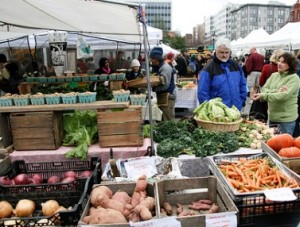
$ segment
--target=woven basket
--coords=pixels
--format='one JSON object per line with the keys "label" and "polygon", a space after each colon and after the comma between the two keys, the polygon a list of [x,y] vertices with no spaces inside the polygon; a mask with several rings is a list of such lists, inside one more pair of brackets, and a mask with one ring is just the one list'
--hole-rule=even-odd
{"label": "woven basket", "polygon": [[223,123],[225,122],[215,122],[207,121],[199,119],[196,117],[194,117],[194,118],[197,123],[197,125],[205,129],[212,131],[229,132],[233,132],[238,130],[240,125],[240,123],[244,120],[241,118],[240,120],[233,122]]}
{"label": "woven basket", "polygon": [[[132,80],[128,81],[128,87],[141,88],[146,88],[147,86],[147,78],[145,77],[141,78],[139,78]],[[158,76],[150,76],[151,86],[156,86],[160,84],[160,81]]]}

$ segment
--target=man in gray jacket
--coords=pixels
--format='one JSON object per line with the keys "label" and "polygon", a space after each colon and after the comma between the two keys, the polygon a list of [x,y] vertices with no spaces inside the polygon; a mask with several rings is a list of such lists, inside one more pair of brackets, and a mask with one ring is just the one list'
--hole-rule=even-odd
{"label": "man in gray jacket", "polygon": [[[151,50],[150,55],[150,60],[152,64],[152,69],[153,73],[156,73],[160,78],[161,84],[155,87],[153,87],[153,91],[157,93],[157,97],[158,101],[160,104],[159,106],[163,113],[163,121],[176,119],[175,118],[175,86],[174,75],[172,67],[164,61],[163,56],[163,51],[161,47],[155,47]],[[164,103],[161,103],[160,100],[164,100]]]}

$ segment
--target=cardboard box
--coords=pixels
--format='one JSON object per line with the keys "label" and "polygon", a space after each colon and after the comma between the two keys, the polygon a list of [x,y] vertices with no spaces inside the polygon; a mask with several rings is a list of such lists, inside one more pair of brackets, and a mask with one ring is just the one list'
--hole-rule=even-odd
{"label": "cardboard box", "polygon": [[10,122],[14,146],[16,150],[27,150],[56,149],[62,145],[63,133],[62,112],[55,112],[51,111],[49,112],[34,112],[12,113],[10,115]]}
{"label": "cardboard box", "polygon": [[[200,199],[208,199],[215,203],[219,206],[219,213],[226,212],[230,211],[238,213],[238,209],[228,195],[216,177],[212,176],[207,177],[203,177],[180,179],[164,180],[157,182],[156,187],[157,199],[159,208],[162,207],[164,202],[168,202],[172,207],[173,212],[172,216],[176,216],[176,204],[178,203],[186,207],[190,203],[194,202]],[[184,217],[177,217],[183,227],[200,226],[205,227],[205,221],[206,215],[195,210],[196,215],[192,216]],[[158,217],[161,218],[166,217],[166,215],[162,214],[158,208]]]}

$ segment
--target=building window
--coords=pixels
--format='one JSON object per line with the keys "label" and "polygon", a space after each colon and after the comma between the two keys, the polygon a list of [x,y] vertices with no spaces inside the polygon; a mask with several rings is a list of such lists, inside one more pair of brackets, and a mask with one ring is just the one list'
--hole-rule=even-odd
{"label": "building window", "polygon": [[300,9],[298,12],[298,19],[300,19]]}

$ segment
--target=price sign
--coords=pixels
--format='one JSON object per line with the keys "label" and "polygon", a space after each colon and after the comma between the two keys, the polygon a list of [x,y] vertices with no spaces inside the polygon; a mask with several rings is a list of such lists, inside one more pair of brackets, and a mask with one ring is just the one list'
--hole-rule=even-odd
{"label": "price sign", "polygon": [[181,223],[180,222],[176,220],[175,216],[171,217],[169,217],[157,219],[154,219],[147,221],[132,223],[130,221],[130,227],[181,227]]}
{"label": "price sign", "polygon": [[287,201],[292,201],[297,199],[297,198],[291,188],[277,188],[275,189],[265,190],[264,193],[267,199],[268,199],[272,201],[276,201],[280,202]]}
{"label": "price sign", "polygon": [[146,157],[141,159],[131,160],[129,161],[124,163],[125,169],[129,178],[131,178],[136,179],[142,175],[146,175],[147,177],[151,177],[157,174],[157,169],[155,163],[155,157]]}
{"label": "price sign", "polygon": [[236,212],[224,212],[220,213],[206,214],[205,217],[206,227],[236,227],[237,225],[237,217]]}

